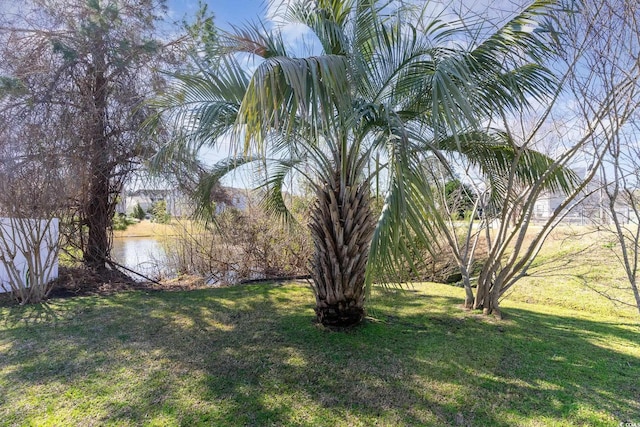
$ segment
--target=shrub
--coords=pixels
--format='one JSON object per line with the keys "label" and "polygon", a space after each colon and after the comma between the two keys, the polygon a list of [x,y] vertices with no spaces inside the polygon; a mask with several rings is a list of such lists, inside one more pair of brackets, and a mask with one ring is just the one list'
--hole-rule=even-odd
{"label": "shrub", "polygon": [[120,213],[116,213],[114,216],[113,221],[113,230],[123,231],[127,229],[128,226],[136,222],[136,221],[131,218],[128,217],[124,214]]}
{"label": "shrub", "polygon": [[52,288],[52,280],[57,276],[58,264],[57,259],[59,247],[58,219],[54,218],[44,219],[13,218],[2,218],[0,222],[0,262],[3,272],[0,282],[0,287],[11,295],[19,304],[38,303],[44,300],[49,294]]}
{"label": "shrub", "polygon": [[154,203],[150,211],[153,216],[154,221],[158,223],[164,224],[168,224],[171,219],[171,215],[168,213],[166,201],[162,200]]}
{"label": "shrub", "polygon": [[[284,225],[255,206],[249,206],[243,211],[233,208],[228,208],[216,216],[216,226],[206,227],[202,224],[181,226],[178,236],[168,241],[166,250],[169,267],[181,274],[197,274],[207,277],[211,283],[225,284],[236,283],[244,280],[298,276],[308,274],[308,262],[312,248],[311,240],[305,224],[291,225]],[[295,207],[296,215],[300,221],[307,217],[300,211],[305,208],[303,204]]]}
{"label": "shrub", "polygon": [[138,202],[133,209],[132,217],[137,219],[142,220],[144,219],[146,214],[144,210],[140,205]]}

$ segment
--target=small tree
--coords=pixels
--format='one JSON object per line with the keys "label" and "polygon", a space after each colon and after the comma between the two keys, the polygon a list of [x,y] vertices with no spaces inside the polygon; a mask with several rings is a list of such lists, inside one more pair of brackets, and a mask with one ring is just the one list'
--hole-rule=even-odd
{"label": "small tree", "polygon": [[[640,28],[638,24],[640,13],[640,6],[637,2],[618,0],[607,0],[598,7],[593,7],[589,16],[589,23],[598,29],[599,38],[592,48],[592,67],[602,74],[603,86],[612,91],[623,85],[627,97],[626,102],[617,102],[620,106],[614,114],[606,118],[621,127],[621,131],[602,135],[609,141],[609,148],[600,171],[603,182],[599,194],[612,226],[602,228],[612,231],[620,247],[613,248],[616,259],[624,269],[628,286],[626,291],[632,294],[637,308],[640,313],[640,289],[638,285],[638,267],[640,252],[640,166],[638,139],[640,127],[640,115],[638,109],[640,105],[640,64],[638,60],[640,53]],[[604,32],[599,28],[605,22],[609,31]]]}
{"label": "small tree", "polygon": [[[10,292],[14,299],[22,304],[40,302],[48,296],[52,288],[52,281],[57,275],[57,259],[59,251],[58,220],[55,216],[59,213],[64,203],[58,196],[63,180],[61,172],[54,169],[55,159],[44,157],[33,162],[15,161],[3,163],[0,167],[0,216],[5,217],[0,219],[0,266],[8,280],[0,284],[4,291]],[[0,145],[0,151],[6,147]]]}
{"label": "small tree", "polygon": [[171,219],[171,216],[167,210],[167,204],[165,200],[161,200],[154,203],[150,211],[153,216],[154,220],[158,223],[165,224],[169,223]]}
{"label": "small tree", "polygon": [[0,284],[4,291],[10,291],[14,299],[22,304],[41,302],[47,297],[52,289],[52,280],[57,277],[58,238],[58,222],[57,218],[40,219],[12,217],[0,219],[0,265],[4,268],[8,281]]}
{"label": "small tree", "polygon": [[[301,173],[313,188],[316,198],[309,225],[314,245],[311,273],[318,321],[327,326],[350,326],[364,319],[367,284],[381,272],[394,272],[394,255],[410,253],[397,243],[422,225],[424,198],[431,197],[416,170],[424,154],[447,143],[450,150],[469,157],[479,153],[472,150],[460,151],[465,133],[481,130],[481,124],[491,112],[519,108],[529,95],[537,98],[552,87],[549,71],[536,63],[542,32],[529,32],[528,27],[546,14],[547,1],[536,1],[491,35],[467,21],[478,30],[469,49],[459,43],[461,32],[445,26],[437,15],[428,18],[429,6],[377,1],[320,1],[287,3],[280,16],[284,22],[306,25],[320,42],[302,57],[283,42],[281,26],[269,31],[251,25],[223,38],[217,57],[207,59],[200,74],[180,76],[180,88],[158,102],[168,108],[181,132],[177,144],[167,146],[167,153],[179,154],[198,150],[206,144],[215,147],[232,135],[232,150],[238,156],[219,163],[201,179],[201,206],[210,206],[211,186],[232,169],[258,160],[267,174],[265,206],[285,219],[290,217],[281,192],[291,173]],[[385,205],[377,221],[371,206],[372,186],[382,172],[387,190]],[[253,55],[259,65],[249,75],[239,56]],[[384,159],[370,174],[366,172],[371,159]],[[493,145],[499,151],[509,147]],[[430,240],[423,232],[420,240]]]}
{"label": "small tree", "polygon": [[144,210],[140,205],[138,202],[134,207],[132,215],[135,218],[142,220],[144,219],[146,214]]}
{"label": "small tree", "polygon": [[[628,286],[627,290],[632,294],[637,308],[640,313],[640,289],[638,285],[638,271],[640,252],[640,149],[635,138],[619,137],[612,143],[607,158],[601,169],[603,180],[601,192],[603,199],[612,227],[601,227],[605,230],[611,230],[618,245],[611,248],[616,258],[624,269]],[[632,123],[635,131],[639,123]],[[608,296],[611,298],[620,301],[617,296]]]}
{"label": "small tree", "polygon": [[36,149],[42,155],[57,156],[59,169],[66,171],[68,184],[60,188],[66,193],[69,212],[63,219],[70,224],[71,243],[81,250],[86,265],[97,270],[105,270],[111,248],[111,230],[118,196],[125,181],[140,164],[140,159],[153,149],[149,140],[138,129],[150,112],[144,101],[164,87],[164,78],[158,69],[181,66],[185,63],[181,44],[188,41],[188,37],[181,37],[175,42],[169,42],[159,34],[156,25],[167,12],[164,0],[24,0],[23,13],[16,14],[0,11],[0,81],[0,97],[8,86],[12,90],[0,103],[3,121],[0,131],[2,139],[14,145],[13,154],[33,162]]}
{"label": "small tree", "polygon": [[[551,65],[562,72],[560,90],[552,97],[545,99],[537,110],[498,118],[492,124],[500,126],[513,151],[509,157],[496,156],[493,160],[507,164],[506,173],[478,176],[471,164],[467,164],[466,170],[470,179],[475,179],[479,196],[475,210],[483,212],[481,221],[470,221],[463,226],[459,222],[441,221],[438,225],[452,248],[462,271],[466,294],[465,306],[500,316],[499,301],[528,271],[549,234],[563,221],[574,208],[591,196],[594,190],[589,185],[608,152],[616,160],[621,140],[629,131],[628,126],[640,104],[640,66],[638,54],[637,4],[620,0],[609,0],[595,4],[590,2],[579,3],[579,13],[562,14],[561,27],[570,29],[558,35],[557,58]],[[536,202],[547,191],[563,194],[562,201],[539,225],[534,233],[530,233],[535,215]],[[487,245],[488,253],[478,278],[475,296],[471,285],[471,273],[476,251],[480,244]],[[621,194],[620,169],[613,168],[616,178],[613,185],[606,187],[612,195]],[[569,168],[582,165],[586,173],[580,176],[561,173]],[[625,263],[629,268],[629,277],[635,282],[634,260],[629,256]],[[554,155],[553,159],[532,150],[544,146]]]}

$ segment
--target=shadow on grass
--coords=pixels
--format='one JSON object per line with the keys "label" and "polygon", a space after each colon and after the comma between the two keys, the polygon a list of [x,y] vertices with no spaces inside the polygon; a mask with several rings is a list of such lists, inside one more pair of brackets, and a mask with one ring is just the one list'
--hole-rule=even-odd
{"label": "shadow on grass", "polygon": [[[385,293],[375,300],[373,315],[362,326],[340,333],[332,333],[313,323],[312,295],[298,286],[246,285],[238,288],[156,294],[126,293],[106,298],[85,298],[60,302],[42,311],[25,308],[11,309],[0,335],[0,342],[7,350],[0,358],[1,384],[12,385],[0,409],[0,419],[27,420],[34,415],[15,402],[22,395],[45,393],[33,384],[47,384],[60,389],[59,406],[68,409],[67,419],[78,425],[90,421],[136,426],[152,421],[165,425],[501,425],[529,422],[587,424],[607,424],[616,421],[632,421],[640,412],[640,363],[637,346],[640,341],[639,326],[598,323],[585,320],[510,309],[510,319],[499,323],[455,309],[460,299],[426,295],[416,291]],[[85,397],[79,402],[67,397],[77,393]]]}

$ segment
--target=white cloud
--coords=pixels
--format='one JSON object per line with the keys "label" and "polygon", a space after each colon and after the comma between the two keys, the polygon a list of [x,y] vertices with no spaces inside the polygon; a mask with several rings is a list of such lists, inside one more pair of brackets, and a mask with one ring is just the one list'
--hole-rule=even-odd
{"label": "white cloud", "polygon": [[265,18],[270,21],[273,22],[277,21],[289,5],[297,0],[269,0],[266,10]]}
{"label": "white cloud", "polygon": [[285,44],[290,51],[299,56],[304,56],[320,53],[319,44],[313,33],[308,27],[303,24],[286,22],[283,17],[288,7],[298,2],[298,0],[270,0],[265,13],[265,19],[272,25],[280,30]]}

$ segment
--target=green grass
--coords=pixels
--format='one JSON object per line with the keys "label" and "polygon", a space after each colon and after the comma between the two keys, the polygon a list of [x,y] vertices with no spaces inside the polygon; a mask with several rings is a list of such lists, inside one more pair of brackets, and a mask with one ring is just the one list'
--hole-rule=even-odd
{"label": "green grass", "polygon": [[640,325],[636,318],[537,305],[514,300],[503,303],[507,319],[500,322],[458,309],[463,296],[461,288],[423,283],[403,292],[377,292],[365,324],[345,332],[331,332],[313,324],[313,296],[306,286],[263,284],[184,292],[126,292],[107,297],[80,297],[27,307],[0,307],[0,425],[227,426],[261,425],[330,426],[472,425],[476,426],[617,425],[621,422],[640,422]]}
{"label": "green grass", "polygon": [[616,256],[620,246],[613,244],[614,236],[609,232],[596,232],[588,227],[560,227],[547,241],[544,248],[534,262],[528,276],[520,280],[507,295],[509,300],[575,309],[608,316],[639,317],[632,291],[622,266]]}

